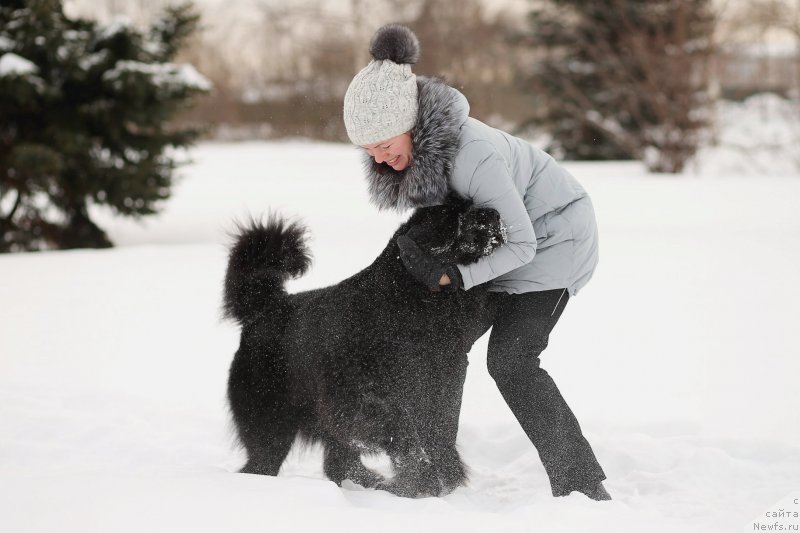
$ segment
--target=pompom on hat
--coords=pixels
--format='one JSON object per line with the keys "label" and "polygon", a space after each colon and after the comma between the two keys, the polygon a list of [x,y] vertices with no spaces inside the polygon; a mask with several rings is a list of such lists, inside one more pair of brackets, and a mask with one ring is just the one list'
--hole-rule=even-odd
{"label": "pompom on hat", "polygon": [[416,77],[411,70],[411,65],[417,62],[419,55],[419,43],[415,34],[407,27],[397,24],[388,24],[377,30],[370,43],[370,53],[374,59],[352,79],[344,98],[344,120],[347,133],[352,143],[358,145],[374,144],[394,137],[411,130],[416,123],[418,107]]}

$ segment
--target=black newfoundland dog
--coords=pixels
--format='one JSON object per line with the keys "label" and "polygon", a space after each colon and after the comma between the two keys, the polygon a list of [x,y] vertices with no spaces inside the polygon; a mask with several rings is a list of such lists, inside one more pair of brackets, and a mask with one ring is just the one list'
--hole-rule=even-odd
{"label": "black newfoundland dog", "polygon": [[[505,242],[505,232],[496,210],[476,208],[454,198],[446,205],[420,208],[399,228],[377,260],[359,273],[333,286],[289,295],[284,288],[285,279],[303,274],[311,264],[302,226],[273,217],[265,224],[255,222],[241,229],[231,249],[225,282],[224,313],[241,325],[241,340],[229,372],[228,399],[239,441],[248,455],[241,472],[276,475],[297,436],[324,444],[324,474],[339,484],[347,478],[365,487],[376,487],[407,497],[447,494],[466,480],[465,469],[455,445],[468,350],[487,327],[487,291],[480,286],[467,291],[431,293],[407,272],[398,256],[396,238],[413,227],[416,243],[443,262],[472,263]],[[362,465],[361,453],[385,452],[390,458],[395,476],[387,480]]]}

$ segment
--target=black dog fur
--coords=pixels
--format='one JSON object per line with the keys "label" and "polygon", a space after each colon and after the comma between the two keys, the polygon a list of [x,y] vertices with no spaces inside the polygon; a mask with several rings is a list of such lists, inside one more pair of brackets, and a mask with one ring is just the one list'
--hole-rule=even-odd
{"label": "black dog fur", "polygon": [[[304,240],[305,229],[297,223],[289,224],[274,216],[265,224],[254,222],[241,230],[230,253],[225,283],[224,306],[226,316],[241,324],[241,341],[229,370],[228,399],[238,438],[248,456],[242,472],[276,475],[297,436],[324,444],[324,473],[339,485],[345,479],[408,497],[446,494],[465,482],[466,472],[455,445],[468,349],[486,330],[487,291],[480,286],[467,291],[432,293],[413,279],[401,264],[395,239],[413,226],[418,244],[444,262],[471,263],[506,241],[504,230],[496,210],[472,208],[468,203],[452,198],[447,205],[420,208],[399,228],[378,258],[361,272],[333,286],[289,295],[283,287],[286,279],[304,274],[311,262]],[[363,452],[386,451],[396,474],[387,480],[365,467],[360,459]]]}

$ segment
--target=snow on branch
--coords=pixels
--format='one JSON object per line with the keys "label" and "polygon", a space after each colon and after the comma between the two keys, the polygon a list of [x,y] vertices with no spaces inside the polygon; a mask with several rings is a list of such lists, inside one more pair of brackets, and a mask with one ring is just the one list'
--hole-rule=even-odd
{"label": "snow on branch", "polygon": [[35,74],[39,71],[34,63],[18,55],[11,53],[6,53],[0,57],[0,77],[9,76],[24,76],[28,74]]}
{"label": "snow on branch", "polygon": [[192,65],[188,64],[177,65],[172,63],[149,64],[136,61],[125,60],[117,62],[114,68],[106,72],[103,76],[103,80],[111,83],[116,90],[123,87],[123,76],[128,73],[137,73],[149,76],[155,86],[164,89],[178,89],[185,88],[203,91],[208,91],[212,89],[212,85],[210,81],[196,70]]}

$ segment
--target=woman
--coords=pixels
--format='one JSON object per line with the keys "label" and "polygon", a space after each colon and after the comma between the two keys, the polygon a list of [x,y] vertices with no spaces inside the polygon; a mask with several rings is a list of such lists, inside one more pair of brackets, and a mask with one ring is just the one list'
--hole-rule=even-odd
{"label": "woman", "polygon": [[473,201],[476,205],[496,208],[507,227],[507,244],[472,265],[441,265],[419,249],[412,238],[413,232],[397,241],[405,267],[432,290],[465,290],[490,281],[494,313],[488,351],[488,370],[515,416],[538,451],[549,476],[554,497],[579,491],[596,500],[611,499],[601,481],[606,478],[575,418],[549,374],[539,365],[539,356],[546,347],[550,333],[568,302],[591,278],[598,259],[597,229],[592,203],[580,184],[548,155],[522,140],[470,118],[468,101],[461,93],[436,79],[414,76],[410,65],[418,61],[419,45],[416,36],[405,26],[387,25],[377,31],[369,47],[374,60],[353,78],[344,99],[344,120],[350,141],[366,150],[365,164],[371,199],[380,208],[404,209],[442,203],[450,191]]}

